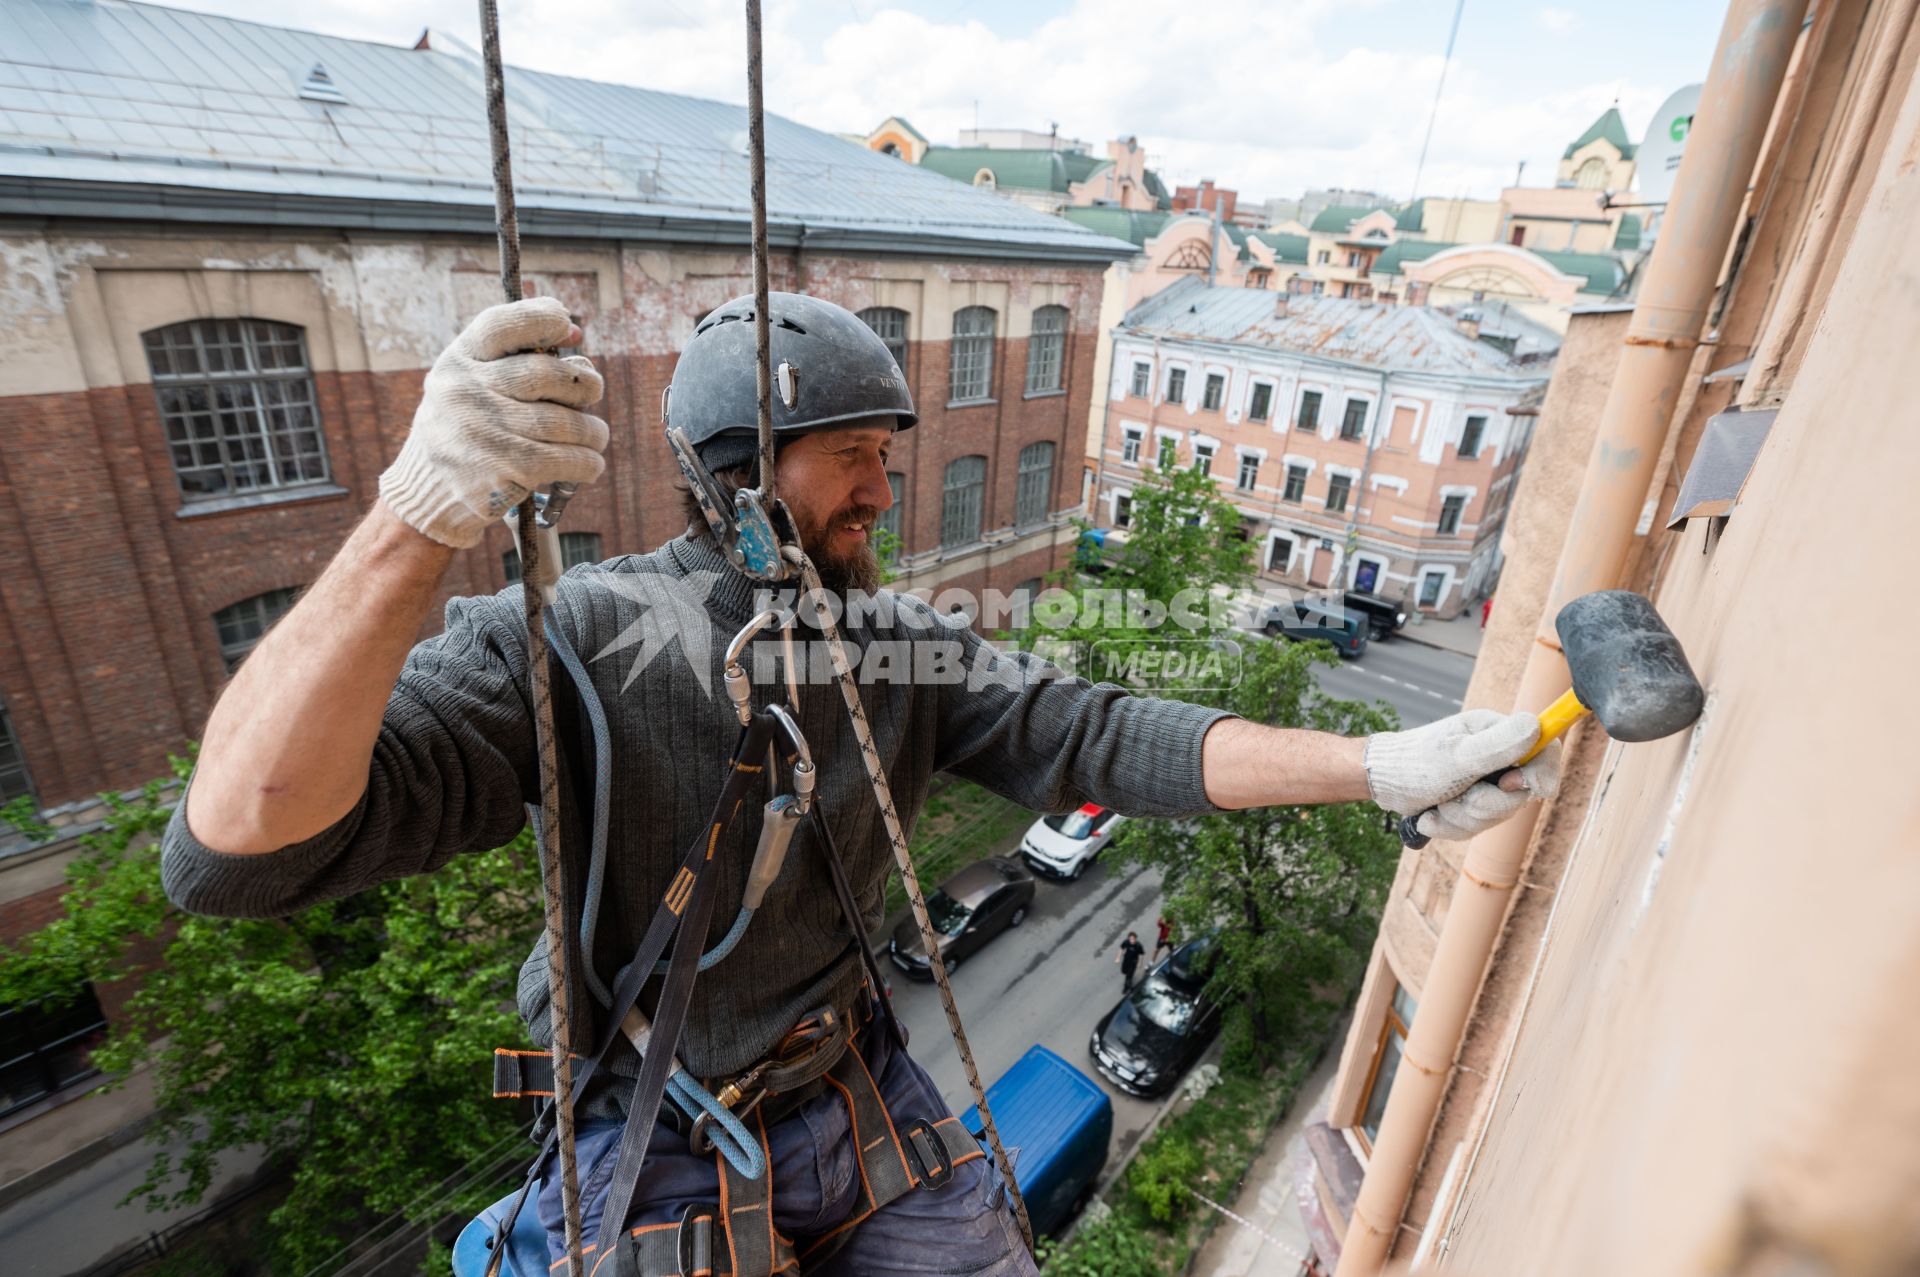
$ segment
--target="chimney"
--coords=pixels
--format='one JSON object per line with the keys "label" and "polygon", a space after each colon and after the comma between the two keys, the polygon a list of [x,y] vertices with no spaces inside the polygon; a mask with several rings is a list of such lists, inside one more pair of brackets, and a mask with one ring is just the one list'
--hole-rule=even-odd
{"label": "chimney", "polygon": [[1290,293],[1289,289],[1283,286],[1277,295],[1273,314],[1275,318],[1286,318],[1289,314],[1289,307]]}
{"label": "chimney", "polygon": [[1478,340],[1480,335],[1481,323],[1477,314],[1469,312],[1461,314],[1456,320],[1456,328],[1469,339]]}

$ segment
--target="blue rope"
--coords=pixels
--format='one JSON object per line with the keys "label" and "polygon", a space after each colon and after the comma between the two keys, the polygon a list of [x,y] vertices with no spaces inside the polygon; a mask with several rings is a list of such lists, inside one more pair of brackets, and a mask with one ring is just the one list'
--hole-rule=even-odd
{"label": "blue rope", "polygon": [[611,735],[602,704],[593,690],[586,671],[563,628],[554,622],[552,609],[547,610],[545,628],[550,645],[574,683],[588,715],[595,742],[595,797],[590,860],[581,925],[581,940],[585,981],[601,1005],[611,1005],[611,993],[598,977],[593,964],[594,939],[603,888],[611,789]]}
{"label": "blue rope", "polygon": [[678,1070],[669,1077],[668,1088],[687,1116],[697,1118],[702,1111],[712,1118],[713,1124],[708,1133],[710,1139],[731,1164],[747,1179],[759,1179],[765,1169],[759,1141],[750,1135],[737,1117],[682,1070]]}

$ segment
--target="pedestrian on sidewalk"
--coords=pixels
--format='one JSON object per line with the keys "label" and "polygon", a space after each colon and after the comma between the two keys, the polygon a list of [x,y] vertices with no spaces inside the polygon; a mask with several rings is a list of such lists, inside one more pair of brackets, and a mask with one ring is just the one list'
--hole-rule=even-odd
{"label": "pedestrian on sidewalk", "polygon": [[1151,961],[1158,961],[1163,950],[1170,952],[1173,947],[1171,937],[1172,931],[1170,921],[1162,914],[1157,920],[1157,937],[1156,944],[1151,956]]}
{"label": "pedestrian on sidewalk", "polygon": [[1135,975],[1139,961],[1145,951],[1135,932],[1130,931],[1122,944],[1116,957],[1116,962],[1121,965],[1123,974],[1123,993],[1131,991],[1135,981]]}

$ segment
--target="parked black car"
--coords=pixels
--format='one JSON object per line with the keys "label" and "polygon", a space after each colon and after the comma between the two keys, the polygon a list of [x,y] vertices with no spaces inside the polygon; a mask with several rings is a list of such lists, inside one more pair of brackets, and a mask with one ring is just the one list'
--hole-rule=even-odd
{"label": "parked black car", "polygon": [[1123,1091],[1142,1098],[1154,1098],[1167,1092],[1202,1054],[1219,1029],[1220,1009],[1204,992],[1215,960],[1215,940],[1210,934],[1184,944],[1157,966],[1099,1021],[1091,1036],[1090,1051],[1098,1070]]}
{"label": "parked black car", "polygon": [[[1035,880],[1026,866],[1011,858],[993,857],[968,866],[926,897],[929,915],[939,939],[940,954],[949,973],[1000,931],[1023,923],[1035,896]],[[908,916],[896,927],[889,948],[891,959],[910,977],[932,979],[930,965],[915,918]]]}
{"label": "parked black car", "polygon": [[1406,624],[1407,616],[1404,605],[1376,595],[1350,590],[1342,594],[1342,601],[1348,610],[1358,612],[1366,617],[1372,640],[1388,640]]}

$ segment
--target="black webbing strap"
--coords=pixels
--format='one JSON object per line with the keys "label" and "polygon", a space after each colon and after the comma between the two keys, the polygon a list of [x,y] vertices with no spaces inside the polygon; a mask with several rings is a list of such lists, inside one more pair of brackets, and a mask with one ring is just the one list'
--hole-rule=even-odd
{"label": "black webbing strap", "polygon": [[[720,833],[737,812],[760,769],[742,762],[761,754],[771,736],[770,720],[758,716],[742,731],[706,833],[685,855],[631,961],[616,984],[602,1037],[574,1075],[573,1095],[576,1105],[621,1033],[620,1023],[631,1008],[677,928],[683,938],[674,955],[677,963],[683,950],[692,950],[694,966],[705,941],[713,892],[699,888],[711,883],[712,856]],[[654,1040],[665,1048],[648,1051],[642,1065],[642,1084],[656,1058],[663,1067],[643,1117],[638,1108],[630,1108],[621,1147],[623,1157],[635,1126],[644,1126],[641,1153],[657,1117],[665,1082],[665,1067],[671,1060],[684,1019],[684,1001],[679,1018],[663,1033],[662,1018],[656,1015]],[[537,1154],[511,1210],[504,1216],[496,1236],[497,1244],[509,1236],[532,1187],[557,1147],[557,1132],[551,1132]],[[599,1243],[604,1248],[610,1236],[607,1218],[622,1219],[631,1203],[631,1187],[618,1215],[603,1218]],[[688,904],[700,905],[702,896],[707,910],[695,927]],[[646,1098],[636,1085],[635,1100]],[[690,925],[681,929],[683,916]]]}
{"label": "black webbing strap", "polygon": [[[687,884],[677,878],[668,888],[662,908],[684,916],[654,1012],[652,1035],[631,1098],[602,1215],[598,1241],[603,1255],[621,1235],[638,1186],[640,1172],[657,1118],[688,1009],[714,906],[716,876],[709,871],[720,837],[745,802],[748,788],[761,777],[764,765],[745,761],[760,757],[769,742],[772,719],[758,713],[743,732],[706,834],[703,862]],[[658,959],[658,952],[646,953],[644,943],[621,983],[631,986],[634,999]],[[622,1001],[625,987],[616,990],[609,1038],[633,1001]]]}
{"label": "black webbing strap", "polygon": [[815,826],[819,833],[821,848],[843,917],[858,946],[874,998],[880,1005],[881,1013],[898,1048],[907,1049],[907,1033],[895,1015],[887,985],[869,941],[864,922],[853,894],[844,864],[821,806],[817,801],[812,807]]}

